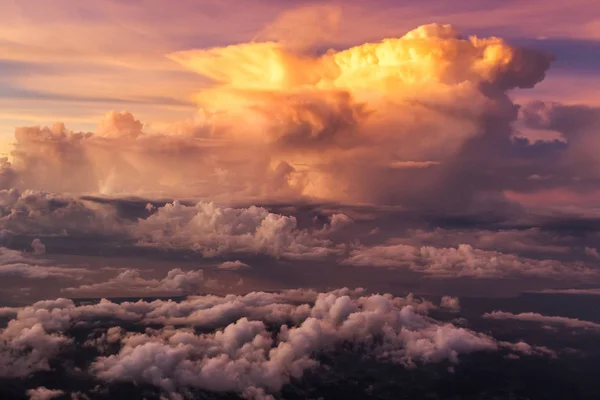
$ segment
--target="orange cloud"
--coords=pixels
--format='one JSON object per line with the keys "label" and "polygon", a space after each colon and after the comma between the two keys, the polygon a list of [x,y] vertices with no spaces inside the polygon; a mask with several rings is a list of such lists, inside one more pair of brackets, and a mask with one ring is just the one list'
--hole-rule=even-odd
{"label": "orange cloud", "polygon": [[[94,135],[70,133],[64,126],[51,129],[30,128],[18,131],[13,167],[21,171],[21,185],[27,188],[73,192],[142,193],[166,196],[191,196],[232,201],[305,197],[350,202],[422,202],[424,198],[436,199],[434,192],[445,185],[452,168],[466,156],[461,154],[467,143],[477,138],[501,134],[507,141],[511,134],[510,124],[516,117],[516,109],[505,93],[508,89],[532,87],[543,78],[552,58],[548,55],[515,47],[498,38],[463,37],[450,25],[431,24],[418,27],[403,36],[317,54],[299,46],[288,46],[285,41],[251,42],[203,50],[192,50],[173,53],[167,56],[214,83],[196,96],[199,111],[196,117],[160,134],[150,132],[129,113],[109,112]],[[67,180],[61,178],[66,166],[80,166]],[[500,122],[493,125],[500,133],[490,132],[486,125],[491,118]]]}

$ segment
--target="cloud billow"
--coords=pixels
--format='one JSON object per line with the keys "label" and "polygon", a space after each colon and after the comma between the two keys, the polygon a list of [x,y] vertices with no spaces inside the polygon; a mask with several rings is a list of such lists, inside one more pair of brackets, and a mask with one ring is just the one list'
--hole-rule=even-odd
{"label": "cloud billow", "polygon": [[147,133],[143,124],[128,112],[109,112],[94,133],[74,133],[60,123],[50,128],[31,127],[17,129],[11,162],[4,165],[5,184],[24,189],[76,193],[131,194],[168,197],[209,197],[216,200],[241,201],[277,201],[309,199],[386,204],[438,205],[440,191],[445,191],[446,206],[454,207],[474,199],[477,193],[495,192],[500,196],[507,184],[491,187],[484,174],[504,166],[508,154],[514,153],[511,124],[517,117],[517,108],[506,94],[509,89],[532,87],[543,79],[553,57],[541,52],[515,47],[498,38],[463,37],[450,25],[431,24],[419,27],[401,37],[361,45],[317,56],[294,50],[279,42],[254,42],[204,50],[192,50],[169,54],[170,58],[215,82],[197,96],[199,111],[192,124],[174,125],[171,131]]}
{"label": "cloud billow", "polygon": [[[255,292],[242,296],[192,296],[180,301],[163,300],[114,303],[104,299],[95,304],[77,305],[72,300],[60,299],[37,302],[29,306],[5,311],[12,318],[5,329],[0,331],[0,356],[3,361],[0,375],[6,377],[22,377],[49,368],[48,362],[74,344],[69,337],[70,328],[100,326],[106,331],[82,344],[94,347],[101,353],[92,361],[88,373],[103,381],[145,383],[156,387],[172,399],[192,388],[218,392],[235,392],[251,398],[277,393],[287,382],[300,379],[308,371],[319,367],[318,354],[334,350],[344,342],[363,350],[367,356],[385,362],[398,363],[408,368],[447,360],[456,363],[461,355],[479,351],[504,352],[545,356],[554,354],[547,348],[499,341],[487,335],[438,321],[428,316],[428,311],[440,308],[433,303],[410,296],[406,298],[364,293],[362,289],[352,290],[344,289],[321,293],[307,289],[271,293]],[[455,307],[456,299],[445,298],[441,308]],[[124,327],[133,324],[145,326],[145,331],[129,331]],[[108,344],[117,345],[117,352],[105,354]]]}

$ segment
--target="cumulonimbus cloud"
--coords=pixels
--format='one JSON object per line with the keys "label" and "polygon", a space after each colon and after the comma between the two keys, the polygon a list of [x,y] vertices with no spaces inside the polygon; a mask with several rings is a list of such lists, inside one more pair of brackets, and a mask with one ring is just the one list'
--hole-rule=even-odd
{"label": "cumulonimbus cloud", "polygon": [[[438,191],[454,194],[444,198],[448,206],[463,204],[479,191],[501,193],[503,186],[490,187],[482,173],[505,162],[513,149],[511,124],[517,117],[516,107],[506,94],[509,89],[531,87],[543,79],[553,57],[540,52],[513,46],[498,38],[463,37],[450,25],[424,25],[402,36],[321,54],[296,49],[281,42],[252,42],[210,49],[184,51],[168,55],[183,66],[211,79],[214,84],[197,95],[199,110],[193,124],[178,125],[162,133],[145,132],[145,126],[128,112],[109,112],[101,122],[96,133],[74,133],[61,124],[48,128],[33,127],[17,129],[11,160],[4,160],[2,178],[5,186],[70,193],[141,194],[168,197],[208,197],[220,201],[309,199],[418,205],[439,203]],[[487,159],[478,155],[495,150]]]}

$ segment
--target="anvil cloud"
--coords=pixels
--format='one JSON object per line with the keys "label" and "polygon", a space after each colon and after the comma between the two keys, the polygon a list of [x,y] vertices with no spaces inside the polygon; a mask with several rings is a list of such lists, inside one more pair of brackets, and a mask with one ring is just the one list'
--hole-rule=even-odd
{"label": "anvil cloud", "polygon": [[[322,54],[290,48],[280,42],[254,42],[206,50],[194,50],[172,53],[168,57],[215,82],[197,95],[198,115],[193,122],[173,127],[163,133],[145,134],[143,124],[127,112],[109,112],[94,133],[73,133],[60,123],[50,128],[18,128],[11,163],[5,163],[3,175],[6,186],[58,192],[208,197],[228,201],[310,199],[387,204],[439,204],[433,199],[442,190],[453,195],[445,197],[449,207],[471,201],[480,192],[500,193],[514,185],[509,182],[491,188],[480,182],[486,170],[505,167],[510,152],[516,153],[511,124],[517,117],[517,108],[506,94],[513,88],[530,88],[543,79],[552,59],[549,54],[512,46],[498,38],[462,37],[453,26],[433,24],[420,27],[402,36]],[[492,146],[498,147],[498,155],[490,157],[477,173],[469,165]],[[63,179],[68,168],[69,178]]]}

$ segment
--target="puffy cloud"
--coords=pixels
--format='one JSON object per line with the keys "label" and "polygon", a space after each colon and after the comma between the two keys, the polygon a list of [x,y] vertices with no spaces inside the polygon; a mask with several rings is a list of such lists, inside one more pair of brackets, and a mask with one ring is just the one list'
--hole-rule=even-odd
{"label": "puffy cloud", "polygon": [[14,189],[0,191],[0,225],[4,234],[19,234],[54,235],[67,235],[76,233],[81,235],[102,233],[107,234],[116,234],[121,230],[122,226],[115,209],[66,195],[54,194],[43,192],[25,191],[21,192]]}
{"label": "puffy cloud", "polygon": [[[514,151],[511,123],[517,117],[516,108],[505,93],[510,89],[531,87],[543,79],[552,57],[542,53],[513,46],[498,38],[462,37],[451,25],[424,25],[402,36],[317,55],[281,36],[281,23],[277,22],[266,30],[262,38],[276,41],[256,41],[212,49],[192,50],[169,54],[170,58],[213,81],[212,85],[197,96],[200,109],[193,123],[179,124],[174,133],[143,132],[144,125],[128,112],[109,112],[94,134],[70,132],[62,123],[50,128],[31,127],[17,130],[12,163],[4,168],[8,177],[15,175],[17,188],[78,193],[142,193],[158,197],[201,197],[229,203],[254,200],[273,201],[312,198],[341,201],[412,205],[421,207],[441,203],[440,190],[454,195],[443,198],[449,207],[464,206],[480,192],[493,192],[499,197],[507,182],[492,185],[485,175],[504,166],[507,154]],[[297,25],[310,24],[314,18],[336,21],[339,17],[335,8],[326,7],[327,13],[313,7],[284,18],[286,30],[296,25],[288,21],[298,18]],[[310,29],[317,36],[309,39],[292,34],[294,41],[326,40],[330,33]],[[493,150],[491,158],[480,156]]]}
{"label": "puffy cloud", "polygon": [[[396,181],[405,193],[417,196],[403,182],[410,181],[421,192],[438,182],[442,175],[436,164],[453,164],[466,143],[479,136],[493,136],[499,133],[478,131],[490,116],[509,122],[516,116],[514,108],[504,93],[509,88],[530,87],[543,78],[552,57],[510,46],[498,38],[481,39],[473,37],[463,39],[452,26],[432,24],[419,27],[400,38],[390,38],[377,43],[369,43],[317,57],[292,51],[279,42],[256,42],[206,50],[195,50],[176,53],[170,56],[191,69],[216,81],[215,87],[198,95],[201,107],[214,112],[213,122],[223,126],[221,130],[241,141],[267,141],[278,148],[282,157],[293,166],[302,165],[305,172],[303,194],[357,201],[384,201],[385,195],[407,200],[411,197],[396,191],[389,182]],[[255,128],[237,129],[238,123],[246,120],[256,122]],[[393,166],[426,166],[434,168],[399,168]],[[511,132],[507,124],[505,134],[507,142]],[[291,147],[302,147],[302,155]],[[218,116],[226,112],[227,122]]]}
{"label": "puffy cloud", "polygon": [[[345,246],[329,239],[353,222],[344,214],[332,214],[329,223],[301,230],[295,216],[273,213],[265,208],[253,206],[236,208],[218,205],[212,202],[199,202],[194,205],[185,205],[177,201],[157,207],[149,205],[144,209],[141,205],[130,215],[122,211],[119,200],[111,201],[96,200],[28,191],[7,190],[0,192],[0,225],[5,239],[13,235],[78,236],[93,236],[96,240],[103,238],[108,241],[119,238],[134,246],[197,251],[207,258],[229,253],[260,253],[278,257],[301,259],[312,259],[338,255],[344,251]],[[41,243],[35,242],[38,249]]]}
{"label": "puffy cloud", "polygon": [[145,295],[168,294],[195,294],[203,287],[204,279],[204,275],[202,270],[196,271],[184,271],[178,268],[169,271],[164,279],[144,279],[138,270],[134,270],[128,269],[120,273],[115,277],[103,282],[65,288],[60,291],[75,295],[81,296],[106,295],[112,293],[121,293]]}
{"label": "puffy cloud", "polygon": [[515,314],[509,312],[499,311],[496,311],[484,314],[483,317],[491,319],[527,321],[550,325],[560,325],[571,328],[578,328],[598,330],[600,329],[600,324],[589,321],[580,320],[580,319],[555,316],[548,316],[537,313],[530,312]]}
{"label": "puffy cloud", "polygon": [[492,250],[509,253],[524,253],[550,255],[554,256],[568,253],[579,244],[572,236],[562,235],[558,232],[548,229],[544,230],[537,227],[525,229],[505,229],[493,230],[477,228],[465,229],[447,229],[439,228],[431,230],[418,229],[407,232],[406,237],[392,239],[393,244],[407,244],[419,246],[427,245],[439,247],[456,247],[462,244],[468,244],[476,248],[486,250]]}
{"label": "puffy cloud", "polygon": [[381,245],[360,248],[352,251],[344,263],[348,265],[400,268],[406,268],[424,273],[434,278],[448,278],[463,277],[486,278],[502,277],[514,275],[533,276],[560,279],[566,278],[584,280],[598,276],[598,269],[579,262],[563,262],[556,260],[540,260],[521,257],[516,255],[487,250],[476,249],[469,245],[462,244],[455,248],[440,248],[429,246],[416,247],[402,244],[395,245]]}
{"label": "puffy cloud", "polygon": [[460,303],[459,298],[450,296],[443,296],[441,299],[440,307],[451,311],[456,312],[460,311]]}
{"label": "puffy cloud", "polygon": [[49,369],[49,361],[60,353],[62,349],[72,344],[72,340],[63,334],[68,330],[78,324],[83,325],[94,323],[105,320],[135,321],[141,319],[141,315],[135,314],[114,303],[104,300],[94,306],[76,306],[72,300],[61,298],[54,300],[44,300],[22,308],[7,310],[12,318],[4,329],[0,329],[0,376],[11,378],[25,377],[34,372]]}
{"label": "puffy cloud", "polygon": [[218,268],[224,270],[236,270],[250,268],[250,266],[249,265],[238,260],[234,260],[236,261],[227,261],[222,263],[218,265]]}
{"label": "puffy cloud", "polygon": [[104,119],[101,120],[98,127],[97,134],[101,136],[114,137],[124,137],[130,139],[135,139],[142,134],[143,124],[130,113],[126,111],[117,112],[115,111],[111,111],[105,115]]}
{"label": "puffy cloud", "polygon": [[[276,196],[280,189],[283,195],[287,189],[286,179],[291,170],[284,164],[273,164],[263,156],[264,150],[257,149],[252,159],[245,156],[247,147],[243,149],[235,143],[204,139],[188,135],[143,134],[137,130],[139,122],[128,113],[111,112],[100,125],[97,134],[71,132],[62,123],[52,128],[28,127],[17,129],[11,163],[4,166],[7,176],[16,176],[14,185],[7,181],[5,188],[11,187],[67,193],[136,194],[140,193],[157,197],[191,195],[217,197],[223,193],[241,200],[253,198],[264,192]],[[241,160],[246,165],[244,169],[239,168]]]}
{"label": "puffy cloud", "polygon": [[[111,200],[50,195],[45,193],[9,191],[0,191],[0,224],[4,228],[3,238],[7,243],[12,235],[84,236],[92,234],[100,246],[100,239],[110,242],[118,238],[120,245],[196,252],[205,257],[263,254],[278,258],[305,260],[329,260],[350,265],[407,268],[434,277],[452,278],[457,277],[492,278],[519,275],[582,280],[597,277],[597,268],[586,261],[560,261],[556,258],[581,256],[586,252],[584,245],[595,243],[596,235],[588,234],[584,240],[558,230],[539,227],[516,230],[461,229],[405,230],[403,236],[399,236],[395,224],[391,233],[388,227],[374,235],[366,235],[373,225],[353,222],[364,218],[347,210],[326,209],[319,211],[324,216],[310,219],[292,210],[281,208],[285,213],[277,213],[263,207],[229,207],[210,202],[184,203],[177,201],[144,207],[144,201]],[[21,259],[17,263],[30,265],[22,268],[11,263],[0,267],[4,272],[28,276],[51,274],[58,276],[71,273],[83,276],[91,272],[81,269],[68,269],[57,266],[39,267]],[[377,244],[389,234],[395,235],[383,244]],[[391,215],[372,209],[380,215]],[[235,264],[222,264],[230,269]]]}
{"label": "puffy cloud", "polygon": [[152,247],[189,249],[197,251],[208,257],[229,253],[263,253],[278,257],[285,257],[301,259],[319,258],[340,253],[341,248],[336,248],[332,242],[326,238],[327,231],[337,228],[341,223],[342,217],[334,216],[329,226],[313,231],[298,229],[295,217],[271,213],[266,208],[252,206],[247,208],[220,207],[213,203],[199,203],[194,206],[186,206],[176,201],[158,209],[148,218],[139,220],[131,229],[131,236],[138,239],[138,245]]}
{"label": "puffy cloud", "polygon": [[44,255],[46,251],[46,247],[41,241],[41,240],[36,238],[36,239],[33,240],[31,245],[34,251],[34,254],[39,255]]}
{"label": "puffy cloud", "polygon": [[[319,57],[311,57],[289,51],[279,44],[272,42],[252,43],[208,50],[194,50],[177,53],[170,56],[194,70],[218,81],[230,84],[235,88],[288,89],[306,86],[330,88],[335,87],[357,92],[368,87],[372,87],[392,97],[391,90],[383,86],[385,82],[395,85],[420,84],[427,80],[444,85],[447,89],[464,82],[486,82],[503,88],[530,87],[542,80],[552,58],[529,50],[512,47],[499,38],[482,39],[475,37],[463,39],[457,30],[449,25],[431,24],[421,26],[407,33],[402,38],[389,38],[376,43],[367,43],[337,52],[333,51]],[[303,60],[313,69],[306,71],[293,71],[294,62],[300,64]],[[249,67],[236,69],[229,61],[244,59]],[[268,71],[274,74],[259,75],[260,71]],[[357,80],[359,76],[364,80]]]}
{"label": "puffy cloud", "polygon": [[[280,323],[302,310],[303,317],[294,326],[283,325],[274,337],[262,321],[249,319],[259,317],[254,313],[244,313],[250,316],[235,320],[223,329],[209,334],[197,334],[190,330],[166,328],[141,334],[128,334],[121,339],[123,346],[118,354],[99,358],[94,365],[94,371],[100,378],[108,380],[146,382],[159,387],[169,394],[190,387],[215,391],[254,392],[256,388],[273,394],[291,379],[301,377],[305,371],[319,366],[312,354],[333,349],[344,341],[369,350],[374,357],[414,367],[419,363],[436,362],[446,359],[457,363],[459,354],[505,348],[524,353],[534,354],[537,350],[531,346],[498,342],[488,336],[429,319],[412,298],[395,298],[389,295],[358,296],[346,290],[336,292],[317,294],[312,307],[308,304],[281,309],[282,304],[272,303],[279,295],[259,293],[248,295],[242,298],[229,296],[228,305],[239,308],[243,305],[237,301],[254,302],[259,298],[267,301],[261,312],[263,318],[269,315]],[[199,319],[194,311],[186,318],[172,319],[166,323],[189,324],[196,327],[204,325],[212,319]],[[215,297],[203,297],[198,300],[214,302]],[[224,310],[220,309],[219,314],[222,319]],[[206,303],[201,311],[206,314]],[[281,310],[273,315],[274,308]],[[283,297],[291,295],[282,292]]]}
{"label": "puffy cloud", "polygon": [[[314,355],[335,349],[343,343],[350,343],[375,358],[414,367],[422,363],[437,362],[446,359],[457,363],[459,355],[477,351],[514,351],[524,354],[543,354],[541,350],[526,344],[499,342],[489,336],[432,319],[426,315],[435,305],[411,296],[405,298],[388,295],[366,295],[359,289],[352,291],[345,288],[322,294],[311,290],[291,290],[278,293],[253,292],[243,296],[193,296],[179,302],[163,300],[114,303],[107,300],[94,304],[78,305],[67,299],[41,301],[18,310],[16,315],[1,332],[3,376],[24,376],[37,370],[48,368],[48,359],[56,356],[69,341],[65,335],[72,327],[105,326],[107,331],[93,341],[86,341],[102,352],[106,350],[105,344],[121,344],[118,353],[101,354],[94,362],[91,372],[106,381],[131,381],[148,383],[161,389],[167,394],[174,394],[191,387],[214,391],[231,391],[250,396],[256,393],[267,396],[276,392],[291,379],[301,378],[305,371],[320,366]],[[144,333],[128,332],[124,328],[129,322],[148,326]]]}
{"label": "puffy cloud", "polygon": [[42,386],[34,389],[27,390],[27,395],[29,396],[29,400],[50,400],[57,397],[64,395],[65,393],[64,391],[60,390],[49,389]]}
{"label": "puffy cloud", "polygon": [[82,392],[78,391],[74,392],[72,392],[70,398],[71,396],[71,400],[90,400],[90,397],[86,394]]}
{"label": "puffy cloud", "polygon": [[48,363],[51,358],[58,354],[62,346],[68,344],[71,340],[60,334],[49,334],[39,322],[32,325],[16,323],[11,324],[12,320],[7,328],[0,332],[0,377],[24,377],[35,371],[42,370],[47,370],[50,368]]}

